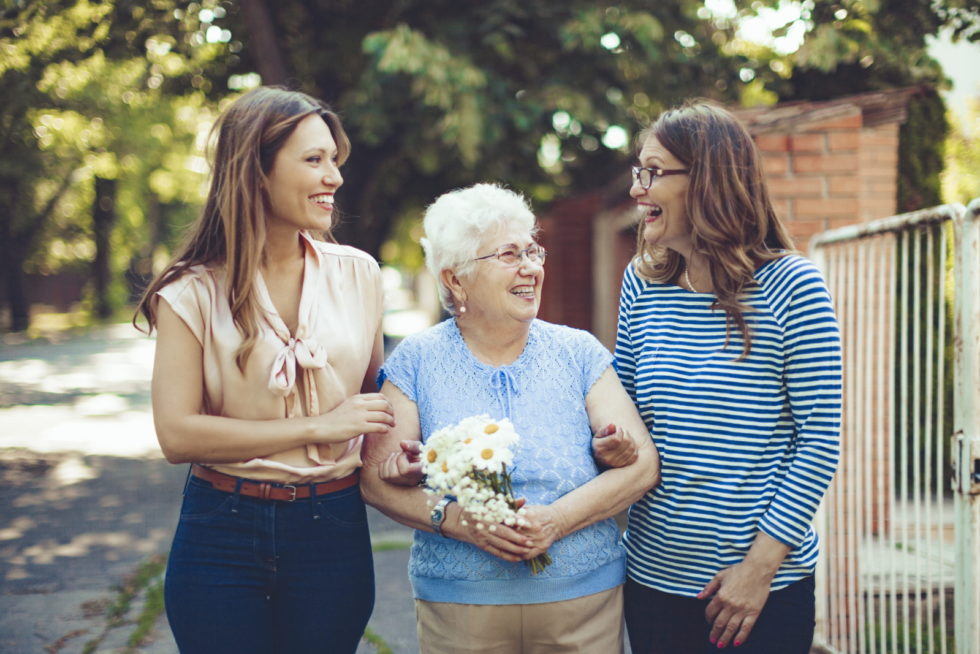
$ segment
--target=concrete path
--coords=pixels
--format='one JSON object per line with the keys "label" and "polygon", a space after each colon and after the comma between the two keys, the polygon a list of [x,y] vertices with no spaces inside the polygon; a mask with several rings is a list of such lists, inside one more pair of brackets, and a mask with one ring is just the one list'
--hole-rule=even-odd
{"label": "concrete path", "polygon": [[[186,467],[169,465],[159,454],[148,404],[154,342],[124,324],[54,341],[17,342],[8,334],[0,344],[0,652],[57,654],[137,652],[171,654],[177,651],[158,603],[163,559],[175,526]],[[375,553],[377,599],[368,634],[357,653],[416,654],[413,605],[406,575],[410,530],[373,511],[370,516]]]}

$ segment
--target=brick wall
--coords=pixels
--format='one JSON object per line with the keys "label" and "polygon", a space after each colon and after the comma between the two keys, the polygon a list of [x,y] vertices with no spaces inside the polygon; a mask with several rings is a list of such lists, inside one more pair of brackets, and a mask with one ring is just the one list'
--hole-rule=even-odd
{"label": "brick wall", "polygon": [[596,191],[557,202],[540,220],[541,233],[539,240],[548,252],[545,281],[539,317],[545,320],[588,330],[592,327],[592,278],[593,272],[592,241],[592,221],[601,208],[600,193]]}
{"label": "brick wall", "polygon": [[806,251],[811,236],[827,229],[889,216],[895,214],[898,155],[898,123],[893,123],[872,127],[864,127],[861,109],[855,106],[851,112],[821,121],[805,124],[784,132],[768,132],[756,135],[776,212],[786,223],[800,248]]}

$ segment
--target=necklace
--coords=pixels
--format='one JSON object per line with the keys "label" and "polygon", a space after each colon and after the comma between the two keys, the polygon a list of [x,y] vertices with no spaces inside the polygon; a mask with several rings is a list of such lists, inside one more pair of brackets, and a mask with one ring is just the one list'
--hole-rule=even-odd
{"label": "necklace", "polygon": [[685,264],[684,273],[683,273],[685,281],[688,287],[692,292],[698,293],[700,292],[693,285],[689,277],[688,268],[687,264]]}

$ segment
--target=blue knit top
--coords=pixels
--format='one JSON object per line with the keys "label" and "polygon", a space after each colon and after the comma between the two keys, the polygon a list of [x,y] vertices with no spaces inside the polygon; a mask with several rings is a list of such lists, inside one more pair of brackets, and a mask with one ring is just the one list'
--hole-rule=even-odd
{"label": "blue knit top", "polygon": [[723,310],[712,310],[713,294],[689,292],[675,285],[647,282],[638,276],[632,264],[626,270],[622,287],[615,359],[618,372],[652,434],[661,458],[662,482],[630,509],[626,541],[629,577],[656,590],[693,598],[719,570],[742,561],[759,530],[792,548],[775,576],[770,589],[777,590],[814,573],[819,543],[810,523],[835,471],[838,459],[841,404],[841,357],[839,331],[829,294],[817,267],[802,257],[790,255],[762,264],[743,297],[752,340],[750,355],[736,362],[744,347],[740,332],[733,328],[729,346],[724,348],[726,315]]}
{"label": "blue knit top", "polygon": [[[387,359],[379,378],[391,382],[417,404],[423,443],[435,431],[473,415],[486,414],[493,418],[509,417],[519,435],[512,474],[515,496],[527,498],[529,504],[549,504],[599,475],[591,450],[591,428],[585,405],[586,394],[612,362],[612,355],[588,332],[534,320],[524,352],[510,365],[495,367],[479,362],[468,348],[452,318],[401,342]],[[410,556],[409,573],[416,598],[430,601],[476,604],[531,604],[571,599],[614,588],[625,580],[625,554],[615,522],[610,518],[574,532],[550,546],[553,563],[535,577],[524,562],[512,563],[493,556],[468,543],[416,530]]]}

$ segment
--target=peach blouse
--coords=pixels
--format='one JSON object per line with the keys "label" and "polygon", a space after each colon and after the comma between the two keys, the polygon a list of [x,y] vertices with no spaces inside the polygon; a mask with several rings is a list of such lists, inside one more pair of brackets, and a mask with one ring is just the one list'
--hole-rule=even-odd
{"label": "peach blouse", "polygon": [[[306,250],[297,332],[291,334],[273,304],[260,273],[255,287],[262,312],[258,339],[242,374],[235,362],[235,352],[243,340],[232,318],[223,270],[196,266],[158,292],[191,330],[203,348],[204,395],[202,413],[255,421],[326,413],[360,391],[381,326],[383,295],[379,265],[369,255],[351,247],[316,241],[304,235]],[[345,477],[361,465],[360,452],[363,435],[342,443],[319,445],[311,444],[232,464],[209,465],[220,472],[260,480],[293,483],[319,482]]]}

